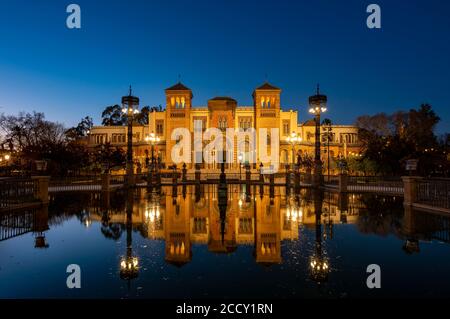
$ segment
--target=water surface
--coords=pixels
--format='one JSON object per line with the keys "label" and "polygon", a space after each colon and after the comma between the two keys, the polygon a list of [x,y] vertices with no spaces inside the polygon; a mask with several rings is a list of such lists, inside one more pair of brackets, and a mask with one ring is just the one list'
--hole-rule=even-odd
{"label": "water surface", "polygon": [[[78,193],[54,194],[47,208],[1,215],[0,266],[0,298],[230,298],[257,297],[301,298],[394,297],[450,297],[449,217],[403,209],[403,198],[365,194],[340,194],[302,190],[299,195],[286,194],[285,188],[264,189],[261,195],[258,187],[246,192],[245,186],[228,185],[226,207],[219,199],[217,186],[206,185],[197,190],[193,187],[163,188],[161,194],[139,190],[130,193],[118,192],[109,195]],[[366,285],[366,267],[370,264],[379,264],[382,272],[382,289],[368,289]],[[68,289],[66,268],[70,263],[81,266],[81,289]],[[314,272],[310,264],[315,261],[323,267]],[[135,262],[137,267],[126,268]]]}

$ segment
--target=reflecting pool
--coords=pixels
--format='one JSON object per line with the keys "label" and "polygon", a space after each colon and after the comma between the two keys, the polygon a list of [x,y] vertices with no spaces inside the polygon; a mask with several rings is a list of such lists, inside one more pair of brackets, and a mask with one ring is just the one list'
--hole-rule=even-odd
{"label": "reflecting pool", "polygon": [[[366,194],[342,194],[302,189],[299,194],[286,193],[285,187],[253,187],[246,189],[245,185],[229,185],[223,194],[216,185],[202,185],[197,187],[163,187],[160,191],[140,189],[107,193],[68,193],[52,194],[49,206],[38,209],[2,214],[0,228],[0,298],[239,298],[252,297],[285,298],[414,297],[450,297],[450,238],[449,217],[403,208],[403,198]],[[367,269],[371,263],[381,266],[381,289],[367,289]],[[81,289],[68,289],[66,269],[72,263],[81,267]]]}

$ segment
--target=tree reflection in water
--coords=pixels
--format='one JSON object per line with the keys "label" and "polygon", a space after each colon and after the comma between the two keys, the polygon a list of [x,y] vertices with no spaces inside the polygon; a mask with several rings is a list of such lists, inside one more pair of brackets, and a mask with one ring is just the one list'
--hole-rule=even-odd
{"label": "tree reflection in water", "polygon": [[386,236],[390,234],[401,236],[403,212],[403,198],[399,197],[381,196],[370,194],[363,194],[361,198],[361,202],[365,208],[361,210],[356,223],[360,232],[367,234],[374,234],[382,236]]}

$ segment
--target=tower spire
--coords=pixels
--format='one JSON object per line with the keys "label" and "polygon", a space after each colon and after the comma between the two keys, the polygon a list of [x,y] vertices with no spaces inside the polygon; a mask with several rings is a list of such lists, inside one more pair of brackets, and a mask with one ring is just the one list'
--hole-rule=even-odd
{"label": "tower spire", "polygon": [[129,96],[132,96],[132,87],[130,84],[129,89]]}
{"label": "tower spire", "polygon": [[318,82],[316,91],[317,95],[320,95],[320,85]]}

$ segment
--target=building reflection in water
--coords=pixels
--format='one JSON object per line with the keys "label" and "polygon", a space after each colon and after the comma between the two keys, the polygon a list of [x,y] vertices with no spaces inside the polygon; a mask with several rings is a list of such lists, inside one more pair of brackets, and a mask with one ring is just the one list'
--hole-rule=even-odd
{"label": "building reflection in water", "polygon": [[[126,217],[120,211],[104,210],[96,217],[92,213],[91,218],[101,220],[107,229],[101,231],[107,236],[113,237],[114,227],[117,223],[125,224],[127,240],[127,255],[121,262],[124,273],[131,267],[131,272],[124,277],[137,275],[138,266],[133,267],[134,263],[138,264],[138,258],[132,254],[132,224],[140,228],[143,235],[150,239],[160,239],[165,241],[165,261],[178,267],[192,261],[192,244],[205,244],[210,252],[228,254],[234,252],[239,245],[250,245],[254,247],[254,257],[257,263],[268,265],[282,263],[281,244],[282,240],[298,240],[302,225],[316,232],[316,245],[311,257],[321,269],[329,266],[324,256],[322,240],[332,239],[333,224],[342,222],[345,215],[345,222],[355,222],[359,212],[359,197],[350,197],[347,201],[334,194],[324,196],[322,192],[303,191],[298,195],[286,194],[284,188],[265,186],[261,188],[257,186],[248,189],[248,185],[230,185],[220,190],[218,185],[175,186],[163,188],[161,193],[152,190],[148,194],[143,190],[127,196]],[[321,232],[323,224],[326,232]],[[141,197],[138,201],[134,197]]]}
{"label": "building reflection in water", "polygon": [[82,200],[72,197],[52,200],[49,207],[20,212],[2,213],[0,217],[0,242],[31,232],[34,236],[34,248],[50,248],[45,235],[51,225],[59,224],[75,215],[84,226],[89,226],[93,223],[100,223],[100,230],[105,237],[118,240],[125,234],[126,245],[119,263],[120,277],[129,281],[139,275],[139,257],[133,248],[133,231],[139,231],[141,236],[154,240],[164,240],[164,257],[166,262],[180,267],[190,262],[193,258],[192,245],[197,244],[205,245],[211,253],[230,254],[243,245],[253,247],[253,255],[257,263],[267,265],[283,263],[282,241],[295,241],[312,234],[313,245],[307,254],[311,279],[319,282],[326,281],[334,260],[326,252],[327,241],[332,241],[339,229],[336,224],[354,224],[359,231],[383,236],[393,234],[403,240],[403,247],[398,247],[409,254],[420,252],[420,241],[437,240],[450,243],[450,217],[415,211],[403,207],[401,198],[362,194],[342,194],[302,189],[300,193],[286,192],[285,187],[256,186],[229,184],[220,190],[218,185],[199,184],[190,186],[178,185],[150,191],[139,189],[125,193],[105,193],[101,195],[82,195]]}

